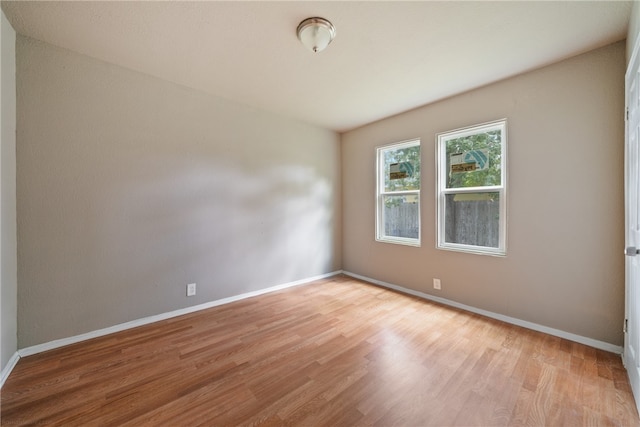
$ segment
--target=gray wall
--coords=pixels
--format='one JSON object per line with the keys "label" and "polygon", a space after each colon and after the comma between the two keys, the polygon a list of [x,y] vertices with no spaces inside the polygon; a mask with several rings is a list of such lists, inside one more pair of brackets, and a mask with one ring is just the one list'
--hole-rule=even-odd
{"label": "gray wall", "polygon": [[[136,319],[334,271],[341,268],[341,211],[339,134],[240,105],[18,35],[17,58],[18,281],[19,348],[75,335]],[[185,284],[197,282],[198,296],[186,298]]]}
{"label": "gray wall", "polygon": [[[342,135],[343,191],[343,266],[344,270],[490,311],[617,345],[623,342],[622,325],[624,313],[623,203],[624,91],[625,43],[620,42],[541,69],[368,125]],[[504,258],[436,250],[435,167],[435,135],[440,132],[507,117],[508,121],[508,254]],[[375,201],[375,146],[417,137],[422,139],[422,245],[419,249],[374,241]],[[432,278],[442,279],[442,291],[432,290]]]}
{"label": "gray wall", "polygon": [[0,160],[1,197],[0,204],[0,252],[1,256],[0,295],[1,330],[0,353],[0,369],[4,369],[11,356],[17,351],[17,263],[16,240],[16,106],[15,47],[16,35],[3,12],[0,18],[1,43],[0,76],[0,139],[1,143]]}

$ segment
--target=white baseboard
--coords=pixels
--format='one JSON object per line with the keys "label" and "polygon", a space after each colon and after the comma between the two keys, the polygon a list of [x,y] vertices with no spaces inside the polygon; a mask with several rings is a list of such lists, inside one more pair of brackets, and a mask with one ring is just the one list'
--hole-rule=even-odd
{"label": "white baseboard", "polygon": [[70,337],[52,341],[28,347],[18,350],[19,357],[24,357],[72,344],[137,327],[206,309],[268,293],[309,283],[315,281],[335,276],[343,272],[340,270],[329,273],[308,278],[234,296],[168,312],[135,320],[90,332]]}
{"label": "white baseboard", "polygon": [[555,336],[583,344],[599,349],[618,354],[623,354],[623,347],[560,330],[504,315],[477,308],[446,299],[392,284],[346,271],[342,271],[345,275],[404,293],[450,306],[474,313],[529,329]]}
{"label": "white baseboard", "polygon": [[18,352],[17,352],[13,354],[13,355],[9,360],[7,364],[2,370],[0,374],[0,389],[2,388],[6,380],[18,362],[20,358],[20,356]]}

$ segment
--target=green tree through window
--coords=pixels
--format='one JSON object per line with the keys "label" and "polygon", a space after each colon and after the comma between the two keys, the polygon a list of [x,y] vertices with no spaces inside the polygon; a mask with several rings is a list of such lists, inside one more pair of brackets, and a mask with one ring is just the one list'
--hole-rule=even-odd
{"label": "green tree through window", "polygon": [[[406,148],[394,150],[388,150],[384,152],[384,161],[385,169],[384,173],[385,185],[385,192],[416,190],[420,190],[420,174],[421,170],[420,159],[420,146],[414,146]],[[403,165],[406,164],[410,165],[410,172],[407,172],[407,176],[403,178],[391,179],[391,164]],[[385,198],[385,206],[389,207],[394,206],[399,206],[403,199],[395,197],[395,198]],[[409,200],[415,199],[415,197],[410,197]]]}
{"label": "green tree through window", "polygon": [[[476,187],[501,185],[501,164],[502,152],[501,131],[497,130],[492,131],[466,136],[449,140],[446,143],[446,170],[448,171],[447,188],[453,188]],[[477,170],[466,172],[452,172],[451,163],[451,157],[455,154],[463,154],[475,150],[486,150],[488,153],[488,167],[483,170]]]}

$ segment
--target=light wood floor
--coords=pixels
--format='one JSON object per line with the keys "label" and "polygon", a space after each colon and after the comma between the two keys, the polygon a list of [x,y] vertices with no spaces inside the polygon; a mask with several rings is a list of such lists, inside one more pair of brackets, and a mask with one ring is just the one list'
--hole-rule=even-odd
{"label": "light wood floor", "polygon": [[368,425],[391,426],[506,425],[513,426],[640,425],[621,356],[390,291],[342,276],[233,303],[21,359],[1,390],[2,425],[144,425],[177,426],[273,425],[338,426]]}

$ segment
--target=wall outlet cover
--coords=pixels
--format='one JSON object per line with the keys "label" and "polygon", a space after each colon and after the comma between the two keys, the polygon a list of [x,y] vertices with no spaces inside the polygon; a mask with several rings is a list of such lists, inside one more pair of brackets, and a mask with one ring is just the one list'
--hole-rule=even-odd
{"label": "wall outlet cover", "polygon": [[187,285],[187,296],[192,296],[196,295],[196,283],[192,283]]}

